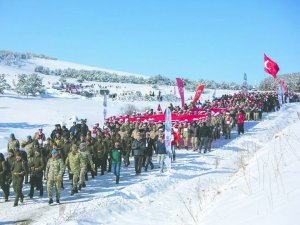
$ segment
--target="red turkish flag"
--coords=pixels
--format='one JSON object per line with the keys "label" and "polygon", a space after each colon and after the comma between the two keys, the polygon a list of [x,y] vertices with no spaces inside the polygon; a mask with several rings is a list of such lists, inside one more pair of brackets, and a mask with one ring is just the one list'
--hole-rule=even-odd
{"label": "red turkish flag", "polygon": [[274,77],[275,80],[276,78],[276,76],[279,70],[279,65],[278,67],[277,63],[272,60],[267,56],[266,55],[265,53],[264,56],[264,71],[268,73]]}
{"label": "red turkish flag", "polygon": [[198,101],[202,94],[204,89],[204,85],[199,85],[196,92],[193,100],[192,103],[193,104]]}

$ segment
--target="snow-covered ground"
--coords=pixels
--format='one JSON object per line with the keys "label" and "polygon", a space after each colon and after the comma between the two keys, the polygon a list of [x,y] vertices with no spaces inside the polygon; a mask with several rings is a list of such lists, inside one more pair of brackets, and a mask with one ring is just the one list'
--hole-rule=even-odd
{"label": "snow-covered ground", "polygon": [[[143,172],[141,176],[134,176],[133,161],[127,170],[122,166],[120,185],[115,185],[113,174],[107,174],[89,180],[85,189],[75,196],[70,197],[70,183],[65,175],[65,188],[62,192],[61,205],[48,206],[47,197],[30,199],[26,198],[24,203],[15,208],[12,207],[13,191],[9,203],[4,203],[2,197],[0,207],[0,223],[7,224],[27,222],[35,224],[148,224],[297,224],[297,211],[300,201],[299,175],[300,169],[300,152],[299,148],[300,128],[300,121],[296,114],[300,109],[300,104],[289,104],[285,110],[265,115],[262,122],[246,122],[246,134],[238,137],[234,130],[232,140],[219,140],[213,143],[213,151],[205,155],[179,149],[176,162],[172,164],[173,169],[171,173],[160,174],[157,168],[148,172]],[[5,153],[8,136],[13,131],[20,140],[33,133],[40,127],[44,128],[47,135],[53,128],[53,124],[60,121],[67,121],[72,115],[76,115],[80,118],[87,118],[89,125],[102,120],[102,99],[89,99],[57,94],[51,94],[46,98],[24,98],[8,92],[1,98],[0,137],[0,150]],[[117,115],[126,102],[108,102],[110,115]],[[156,102],[137,102],[132,104],[142,107],[149,105],[154,108],[158,107]],[[29,185],[24,185],[24,195],[29,193]],[[163,102],[161,107],[166,107],[169,103]]]}
{"label": "snow-covered ground", "polygon": [[[12,208],[14,195],[11,188],[10,202],[4,203],[2,191],[0,191],[0,224],[138,224],[205,224],[209,225],[220,224],[224,225],[231,224],[267,224],[278,225],[285,224],[294,225],[299,224],[297,214],[300,203],[300,151],[299,147],[300,133],[300,120],[295,112],[300,112],[300,104],[289,104],[281,111],[268,114],[264,114],[263,120],[258,122],[246,122],[246,134],[238,136],[234,129],[231,141],[222,139],[213,143],[213,151],[204,155],[182,149],[177,151],[177,160],[172,165],[172,173],[159,174],[155,157],[155,167],[154,171],[142,172],[142,176],[135,176],[132,160],[128,169],[122,167],[120,184],[116,185],[112,174],[107,174],[88,180],[86,188],[74,196],[70,196],[70,181],[64,176],[65,188],[62,192],[61,205],[48,206],[48,197],[30,199],[25,197],[24,203]],[[74,114],[79,118],[87,118],[90,127],[97,122],[103,123],[103,101],[102,97],[87,98],[60,92],[49,88],[46,95],[42,97],[21,97],[12,92],[7,92],[0,96],[0,151],[6,154],[6,146],[10,132],[15,134],[20,141],[42,126],[47,137],[56,123],[63,122],[70,126],[69,120]],[[123,114],[126,105],[131,104],[141,110],[147,107],[156,109],[159,102],[151,102],[141,101],[135,102],[113,101],[109,98],[108,105],[108,116]],[[101,83],[110,86],[113,91],[117,92],[123,89],[140,91],[144,94],[150,91],[152,87],[145,85]],[[23,68],[18,68],[0,65],[0,72],[11,75],[6,79],[11,83],[15,74],[34,72],[29,64]],[[45,83],[58,81],[59,77],[42,75]],[[174,87],[159,87],[163,94],[172,92]],[[210,99],[213,91],[209,90],[202,96],[202,100]],[[217,96],[232,91],[217,90]],[[24,185],[24,195],[29,193],[29,185]],[[186,92],[186,100],[193,96],[194,92]],[[170,102],[160,102],[162,109],[168,106]],[[178,100],[174,105],[180,105]]]}

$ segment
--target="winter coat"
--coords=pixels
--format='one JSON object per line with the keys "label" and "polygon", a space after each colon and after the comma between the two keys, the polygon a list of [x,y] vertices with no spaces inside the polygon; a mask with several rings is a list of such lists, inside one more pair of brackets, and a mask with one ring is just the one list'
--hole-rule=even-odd
{"label": "winter coat", "polygon": [[145,140],[141,139],[140,141],[136,140],[133,141],[132,144],[133,155],[136,156],[143,156],[145,153],[146,143],[145,145]]}
{"label": "winter coat", "polygon": [[158,141],[156,143],[156,153],[159,154],[166,154],[167,153],[165,145],[165,142],[161,143],[162,142]]}
{"label": "winter coat", "polygon": [[64,159],[66,158],[71,150],[71,143],[67,142],[66,143],[62,143],[61,145],[61,149],[63,153]]}
{"label": "winter coat", "polygon": [[4,161],[0,161],[0,185],[4,183],[6,179],[6,175],[10,172],[8,170],[10,169],[8,168],[9,166],[7,162],[3,160]]}
{"label": "winter coat", "polygon": [[80,170],[80,153],[78,152],[77,151],[75,155],[73,152],[70,152],[68,155],[67,159],[66,160],[66,165],[68,165],[71,174],[79,174]]}
{"label": "winter coat", "polygon": [[211,135],[211,131],[210,127],[209,127],[205,125],[201,127],[200,130],[200,137],[210,137]]}
{"label": "winter coat", "polygon": [[81,151],[80,154],[80,167],[82,168],[86,168],[88,163],[89,163],[93,171],[95,171],[95,167],[92,160],[91,154],[87,151]]}
{"label": "winter coat", "polygon": [[199,134],[199,126],[197,125],[195,126],[191,126],[191,128],[189,130],[190,137],[197,137]]}
{"label": "winter coat", "polygon": [[17,147],[19,148],[20,146],[20,144],[18,140],[16,139],[10,139],[8,143],[7,150],[9,151],[10,150],[14,150],[16,146]]}
{"label": "winter coat", "polygon": [[238,113],[238,119],[237,123],[240,124],[244,123],[245,118],[243,114],[242,113]]}
{"label": "winter coat", "polygon": [[146,145],[145,154],[147,156],[152,156],[153,154],[153,150],[155,150],[155,143],[153,139],[151,138],[146,138],[145,141]]}
{"label": "winter coat", "polygon": [[25,174],[25,163],[21,160],[15,160],[12,165],[11,169],[12,175],[12,179],[16,181],[16,180],[23,179],[23,178]]}
{"label": "winter coat", "polygon": [[44,162],[43,158],[40,156],[35,156],[30,160],[29,165],[29,166],[31,173],[31,175],[37,177],[41,177],[43,176]]}
{"label": "winter coat", "polygon": [[95,148],[97,152],[97,155],[98,159],[102,160],[103,158],[104,160],[105,156],[107,153],[108,152],[106,143],[102,141],[100,142],[96,142],[95,144]]}
{"label": "winter coat", "polygon": [[58,176],[61,180],[64,172],[64,164],[62,159],[57,157],[55,158],[51,158],[49,159],[46,167],[45,176],[47,179],[48,180],[54,181],[58,179]]}
{"label": "winter coat", "polygon": [[121,158],[122,152],[121,154],[122,150],[119,148],[114,148],[111,153],[112,164],[113,163],[117,163],[121,162]]}
{"label": "winter coat", "polygon": [[177,145],[178,142],[179,144],[180,139],[180,135],[178,133],[174,132],[172,132],[173,140],[172,138],[171,145]]}

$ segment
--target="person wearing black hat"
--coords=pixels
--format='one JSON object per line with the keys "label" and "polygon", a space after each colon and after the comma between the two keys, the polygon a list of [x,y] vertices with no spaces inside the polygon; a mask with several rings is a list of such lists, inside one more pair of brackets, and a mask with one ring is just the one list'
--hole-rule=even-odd
{"label": "person wearing black hat", "polygon": [[37,187],[40,192],[40,196],[43,196],[43,186],[42,181],[43,177],[44,161],[42,158],[41,153],[39,148],[36,148],[35,151],[35,155],[29,163],[30,171],[31,171],[30,182],[31,187],[30,188],[30,192],[29,194],[30,198],[33,198],[34,191],[34,187]]}
{"label": "person wearing black hat", "polygon": [[83,135],[85,138],[87,134],[89,130],[89,129],[86,123],[87,121],[87,119],[83,119],[81,122],[83,123],[81,123],[80,134]]}

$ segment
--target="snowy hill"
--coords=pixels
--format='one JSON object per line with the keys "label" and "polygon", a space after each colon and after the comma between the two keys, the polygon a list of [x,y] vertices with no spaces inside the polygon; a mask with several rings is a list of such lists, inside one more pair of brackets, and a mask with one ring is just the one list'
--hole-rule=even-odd
{"label": "snowy hill", "polygon": [[[128,76],[149,77],[145,75],[131,73],[112,70],[89,66],[58,60],[54,58],[30,53],[16,53],[2,50],[0,53],[0,73],[4,73],[11,74],[11,72],[15,73],[15,72],[19,71],[18,68],[25,73],[34,73],[37,66],[47,67],[53,70],[58,69],[68,69],[97,71],[101,71],[122,76]],[[14,68],[18,70],[13,71]]]}

